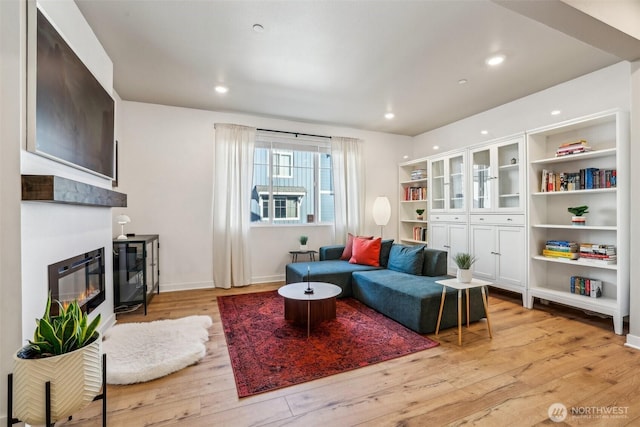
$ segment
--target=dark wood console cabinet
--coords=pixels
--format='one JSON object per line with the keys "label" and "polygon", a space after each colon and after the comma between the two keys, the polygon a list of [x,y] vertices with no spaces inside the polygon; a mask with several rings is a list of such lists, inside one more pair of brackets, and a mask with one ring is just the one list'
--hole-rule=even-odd
{"label": "dark wood console cabinet", "polygon": [[159,235],[139,235],[130,237],[125,240],[113,239],[113,272],[114,294],[114,310],[118,312],[135,305],[142,304],[144,308],[144,314],[147,315],[147,306],[153,297],[154,293],[159,293]]}

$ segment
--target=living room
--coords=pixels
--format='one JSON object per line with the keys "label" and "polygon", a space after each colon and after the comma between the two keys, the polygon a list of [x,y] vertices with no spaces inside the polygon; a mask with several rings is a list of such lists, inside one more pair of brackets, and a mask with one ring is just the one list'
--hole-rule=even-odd
{"label": "living room", "polygon": [[[26,11],[23,2],[2,2],[0,13],[2,24],[2,152],[0,168],[2,179],[1,219],[3,240],[1,250],[2,307],[0,335],[2,375],[10,372],[12,352],[32,333],[33,319],[40,315],[46,299],[46,274],[39,265],[49,264],[56,252],[82,251],[98,244],[108,248],[119,229],[113,218],[122,212],[132,219],[126,230],[139,234],[158,233],[162,241],[162,291],[212,288],[213,284],[211,261],[213,242],[211,230],[211,208],[213,165],[213,124],[234,123],[261,128],[321,135],[355,137],[365,141],[366,186],[365,211],[371,212],[374,198],[387,194],[392,201],[392,219],[383,231],[385,237],[397,235],[397,166],[401,161],[435,155],[434,145],[440,145],[440,153],[563,121],[548,112],[561,101],[566,120],[615,108],[632,112],[632,142],[638,139],[639,62],[624,61],[444,126],[413,136],[239,113],[221,112],[121,100],[116,92],[116,138],[119,142],[119,171],[117,191],[128,194],[128,208],[90,210],[65,206],[42,206],[20,202],[20,175],[28,173],[58,174],[99,186],[106,186],[103,180],[38,157],[26,151],[25,94]],[[309,245],[315,248],[334,243],[337,239],[330,224],[284,228],[256,227],[252,229],[252,284],[282,281],[290,250],[296,249],[299,234],[309,235]],[[73,2],[42,2],[58,27],[69,35],[89,59],[89,67],[107,87],[112,88],[114,66]],[[112,291],[107,290],[107,301],[100,310],[106,328],[115,322]],[[633,317],[633,308],[629,321],[629,344],[639,347],[640,320]],[[378,235],[381,231],[368,214],[361,233]],[[631,217],[631,254],[638,252],[637,225]],[[631,279],[631,307],[640,305],[640,296]],[[631,213],[637,206],[636,190],[631,186]],[[640,158],[632,143],[631,164]],[[637,171],[631,168],[631,182],[637,182]],[[491,129],[491,136],[481,135],[478,129]],[[67,243],[57,246],[48,244],[65,238]],[[635,277],[638,269],[631,264],[631,278]]]}

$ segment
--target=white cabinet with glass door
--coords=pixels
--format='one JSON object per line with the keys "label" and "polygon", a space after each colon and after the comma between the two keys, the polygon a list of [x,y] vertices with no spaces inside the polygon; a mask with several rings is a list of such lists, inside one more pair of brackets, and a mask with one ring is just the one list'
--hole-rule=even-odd
{"label": "white cabinet with glass door", "polygon": [[470,159],[470,176],[471,212],[524,212],[524,187],[523,170],[524,134],[514,137],[504,138],[490,142],[480,147],[470,149],[469,155]]}
{"label": "white cabinet with glass door", "polygon": [[431,159],[429,163],[429,171],[431,194],[430,199],[430,212],[463,212],[466,208],[465,197],[466,155],[466,151],[457,151],[442,157]]}

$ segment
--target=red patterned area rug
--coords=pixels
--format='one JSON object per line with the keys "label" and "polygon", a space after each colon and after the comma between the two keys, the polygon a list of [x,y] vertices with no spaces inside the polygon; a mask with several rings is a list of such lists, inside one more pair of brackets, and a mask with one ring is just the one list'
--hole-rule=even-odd
{"label": "red patterned area rug", "polygon": [[338,299],[336,306],[337,319],[323,322],[311,331],[311,335],[308,339],[306,327],[293,325],[284,320],[284,299],[274,291],[218,297],[218,304],[236,382],[239,398],[293,385],[370,365],[434,347],[440,344],[408,329],[352,298]]}

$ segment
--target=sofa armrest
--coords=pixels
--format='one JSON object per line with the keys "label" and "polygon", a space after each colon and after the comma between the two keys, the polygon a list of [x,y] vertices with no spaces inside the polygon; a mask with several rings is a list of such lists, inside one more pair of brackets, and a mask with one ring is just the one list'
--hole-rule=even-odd
{"label": "sofa armrest", "polygon": [[319,257],[320,261],[331,260],[339,260],[344,250],[345,245],[332,245],[320,247],[319,252]]}
{"label": "sofa armrest", "polygon": [[447,257],[448,253],[445,251],[429,248],[425,247],[424,252],[423,272],[421,273],[425,276],[440,276],[447,275]]}

